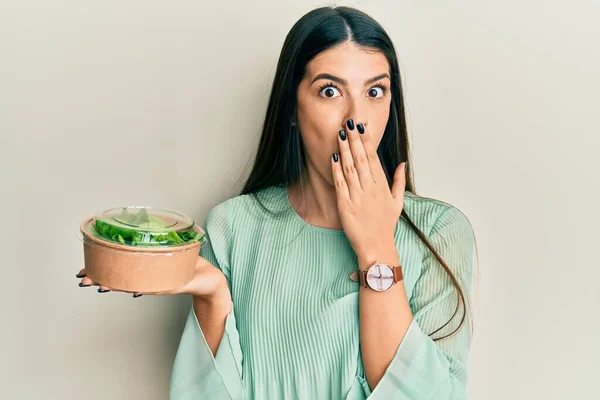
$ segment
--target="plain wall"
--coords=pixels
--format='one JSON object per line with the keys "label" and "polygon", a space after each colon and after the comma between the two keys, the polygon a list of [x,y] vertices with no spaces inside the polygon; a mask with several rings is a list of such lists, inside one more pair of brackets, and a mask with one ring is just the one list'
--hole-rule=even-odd
{"label": "plain wall", "polygon": [[[97,294],[93,288],[78,288],[75,274],[83,265],[83,250],[77,235],[78,222],[97,211],[126,204],[151,205],[179,210],[202,222],[211,207],[235,194],[254,154],[280,48],[293,23],[312,8],[332,3],[307,1],[262,0],[250,2],[153,1],[47,1],[19,0],[0,4],[0,134],[2,313],[0,335],[0,399],[167,399],[172,363],[191,299],[184,297],[132,297],[122,293]],[[404,82],[417,193],[452,203],[468,216],[474,228],[479,249],[479,281],[476,287],[475,336],[470,356],[469,398],[485,400],[590,398],[597,390],[600,350],[597,335],[599,324],[598,197],[600,190],[598,99],[600,76],[598,2],[516,1],[409,2],[382,0],[339,4],[356,6],[374,16],[390,34],[398,50]]]}

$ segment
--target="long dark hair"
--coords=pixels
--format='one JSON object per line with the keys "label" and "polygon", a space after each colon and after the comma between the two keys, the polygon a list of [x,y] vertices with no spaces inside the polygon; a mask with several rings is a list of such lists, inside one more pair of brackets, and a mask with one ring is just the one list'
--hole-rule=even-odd
{"label": "long dark hair", "polygon": [[[389,63],[391,83],[391,101],[389,118],[381,142],[377,151],[391,189],[394,172],[400,163],[409,160],[410,155],[401,78],[395,49],[389,36],[375,20],[363,12],[349,7],[322,7],[310,11],[295,23],[285,39],[278,63],[254,164],[240,195],[252,194],[265,210],[269,211],[258,198],[256,193],[271,186],[289,186],[301,180],[306,164],[300,132],[295,124],[297,112],[297,93],[298,87],[305,74],[307,64],[318,54],[343,42],[351,41],[364,48],[375,49],[385,55]],[[465,322],[467,309],[465,295],[456,277],[428,240],[403,210],[401,216],[430,250],[448,274],[458,294],[458,301],[453,315],[450,320],[429,335],[435,334],[449,324],[462,306],[462,316],[459,326],[451,333],[432,340],[440,340],[457,332]],[[406,170],[406,190],[415,194],[409,161]]]}

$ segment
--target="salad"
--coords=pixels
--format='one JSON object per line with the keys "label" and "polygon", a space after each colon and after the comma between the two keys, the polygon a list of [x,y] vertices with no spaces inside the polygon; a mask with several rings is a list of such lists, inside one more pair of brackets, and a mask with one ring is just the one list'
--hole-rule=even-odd
{"label": "salad", "polygon": [[149,215],[146,208],[142,208],[136,213],[130,213],[125,206],[119,215],[110,217],[109,219],[96,218],[92,226],[89,227],[91,231],[101,238],[126,245],[135,246],[170,246],[187,244],[196,241],[204,241],[204,233],[200,233],[195,229],[193,224],[187,228],[176,230],[171,229],[172,224],[166,220],[154,215]]}

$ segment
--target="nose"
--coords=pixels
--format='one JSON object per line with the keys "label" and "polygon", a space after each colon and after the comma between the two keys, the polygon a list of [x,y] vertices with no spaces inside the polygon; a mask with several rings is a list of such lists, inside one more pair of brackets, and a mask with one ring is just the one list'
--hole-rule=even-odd
{"label": "nose", "polygon": [[356,125],[362,124],[365,129],[367,128],[368,124],[366,113],[364,108],[359,101],[353,100],[346,113],[342,122],[342,128],[352,130],[356,129]]}

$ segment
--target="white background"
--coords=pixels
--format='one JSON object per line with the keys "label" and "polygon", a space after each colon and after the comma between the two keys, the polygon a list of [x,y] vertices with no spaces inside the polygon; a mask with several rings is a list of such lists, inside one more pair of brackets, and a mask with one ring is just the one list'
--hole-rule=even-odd
{"label": "white background", "polygon": [[[82,247],[76,236],[79,221],[97,211],[130,203],[178,209],[203,222],[209,208],[238,192],[254,154],[281,44],[294,22],[311,9],[327,2],[271,0],[224,2],[136,0],[66,1],[19,0],[0,4],[0,82],[1,264],[0,397],[6,399],[166,399],[172,363],[189,305],[189,297],[132,297],[119,293],[97,294],[93,288],[78,288],[75,275],[83,263]],[[600,60],[599,3],[591,1],[468,1],[436,2],[383,0],[336,4],[353,5],[371,14],[390,33],[399,54],[404,80],[417,193],[449,202],[462,209],[474,226],[479,252],[479,280],[476,285],[475,336],[470,357],[469,398],[485,400],[591,398],[597,393],[599,308],[598,201],[600,185],[598,104]]]}

